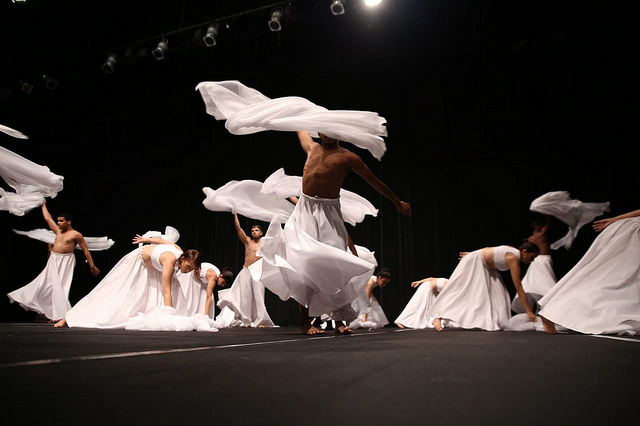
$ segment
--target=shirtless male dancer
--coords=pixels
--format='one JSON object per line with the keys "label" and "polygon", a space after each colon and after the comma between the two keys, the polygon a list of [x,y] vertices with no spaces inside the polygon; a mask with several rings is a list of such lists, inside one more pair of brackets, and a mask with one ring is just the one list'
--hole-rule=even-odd
{"label": "shirtless male dancer", "polygon": [[[302,148],[307,155],[302,178],[302,193],[310,197],[334,199],[339,198],[341,188],[345,178],[350,172],[354,172],[361,177],[374,189],[392,202],[401,215],[411,215],[411,205],[401,200],[384,182],[377,178],[374,174],[358,155],[340,146],[338,141],[319,132],[321,143],[317,143],[306,131],[297,131],[298,137]],[[308,307],[301,307],[301,323],[302,331],[307,334],[316,334],[320,331],[308,322]],[[345,325],[336,322],[336,332],[342,334],[348,334],[352,331]],[[344,228],[344,235],[348,235],[343,222],[335,225]],[[348,241],[344,241],[344,247],[347,248]]]}

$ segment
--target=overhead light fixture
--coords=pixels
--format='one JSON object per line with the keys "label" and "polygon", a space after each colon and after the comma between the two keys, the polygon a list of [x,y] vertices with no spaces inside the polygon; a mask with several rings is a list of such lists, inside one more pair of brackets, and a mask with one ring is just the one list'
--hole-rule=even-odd
{"label": "overhead light fixture", "polygon": [[371,7],[379,5],[382,1],[383,0],[364,0],[365,5]]}
{"label": "overhead light fixture", "polygon": [[330,6],[331,13],[334,15],[341,15],[345,13],[344,5],[343,4],[341,0],[333,0]]}
{"label": "overhead light fixture", "polygon": [[268,22],[268,24],[270,31],[274,32],[281,31],[282,27],[281,26],[280,20],[282,16],[282,11],[281,7],[276,9],[272,10],[270,19]]}
{"label": "overhead light fixture", "polygon": [[218,35],[218,24],[216,23],[215,23],[208,25],[206,33],[203,37],[203,41],[207,47],[211,47],[216,45],[216,39],[215,39]]}
{"label": "overhead light fixture", "polygon": [[26,94],[30,94],[33,92],[34,88],[34,86],[30,83],[23,80],[24,81],[20,81],[20,88],[22,92]]}
{"label": "overhead light fixture", "polygon": [[101,68],[105,73],[109,74],[114,72],[116,63],[116,54],[112,54],[107,57],[106,61],[102,64]]}
{"label": "overhead light fixture", "polygon": [[46,88],[50,90],[54,90],[57,86],[58,85],[58,81],[50,76],[45,74],[42,77],[43,80]]}
{"label": "overhead light fixture", "polygon": [[156,48],[152,51],[152,55],[158,60],[162,60],[165,58],[167,49],[168,49],[168,41],[164,39],[158,43],[158,44]]}

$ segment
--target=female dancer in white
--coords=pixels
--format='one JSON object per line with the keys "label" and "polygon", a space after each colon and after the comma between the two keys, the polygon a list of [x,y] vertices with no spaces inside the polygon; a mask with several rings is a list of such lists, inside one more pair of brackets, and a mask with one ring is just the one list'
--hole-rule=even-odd
{"label": "female dancer in white", "polygon": [[428,277],[411,283],[411,288],[418,288],[412,297],[394,323],[400,328],[412,328],[416,329],[433,328],[433,318],[430,318],[428,314],[435,299],[449,281],[445,278]]}
{"label": "female dancer in white", "polygon": [[593,228],[598,232],[602,232],[595,240],[582,258],[539,302],[542,307],[540,314],[546,333],[556,334],[556,324],[582,333],[593,334],[625,333],[632,334],[640,334],[640,209],[611,218],[594,221]]}
{"label": "female dancer in white", "polygon": [[456,326],[464,328],[478,328],[489,331],[499,330],[506,327],[510,316],[510,304],[509,295],[498,271],[510,271],[514,285],[527,314],[528,320],[535,323],[536,317],[528,303],[526,295],[522,287],[520,262],[528,264],[538,255],[540,249],[533,243],[525,240],[518,249],[508,246],[487,247],[470,253],[460,252],[460,262],[452,274],[447,284],[433,303],[429,315],[434,318],[433,324],[437,331],[443,331],[442,319],[454,322]]}
{"label": "female dancer in white", "polygon": [[75,305],[55,327],[70,326],[100,328],[124,328],[139,314],[147,314],[162,306],[174,307],[179,314],[186,314],[186,308],[175,273],[176,265],[184,274],[194,270],[199,274],[200,262],[200,253],[196,250],[187,250],[184,254],[179,246],[159,238],[150,238],[136,235],[132,244],[146,244],[123,257],[95,288]]}

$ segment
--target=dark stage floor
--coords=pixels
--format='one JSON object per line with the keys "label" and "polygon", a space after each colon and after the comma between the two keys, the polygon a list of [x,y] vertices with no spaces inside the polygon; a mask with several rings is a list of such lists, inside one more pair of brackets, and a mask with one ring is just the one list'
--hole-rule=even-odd
{"label": "dark stage floor", "polygon": [[3,424],[115,425],[248,424],[329,425],[360,424],[435,425],[489,424],[590,425],[619,424],[637,417],[637,391],[640,385],[640,337],[598,337],[575,334],[551,336],[535,332],[507,332],[408,330],[392,328],[371,331],[357,330],[353,336],[302,336],[294,326],[271,329],[226,329],[216,333],[190,332],[140,332],[119,330],[55,329],[50,325],[33,323],[0,324],[0,378],[3,390]]}

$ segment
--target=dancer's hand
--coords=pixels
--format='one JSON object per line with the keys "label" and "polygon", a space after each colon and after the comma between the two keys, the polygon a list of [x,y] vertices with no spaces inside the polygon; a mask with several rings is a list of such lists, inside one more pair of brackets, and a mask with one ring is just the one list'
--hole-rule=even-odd
{"label": "dancer's hand", "polygon": [[529,322],[531,322],[535,323],[537,320],[537,316],[532,312],[527,312],[527,318]]}
{"label": "dancer's hand", "polygon": [[593,227],[596,232],[600,232],[603,230],[612,223],[615,221],[611,218],[607,218],[609,219],[603,219],[596,221],[593,223]]}
{"label": "dancer's hand", "polygon": [[136,235],[133,239],[132,244],[136,244],[143,243],[146,241],[146,238],[138,234],[136,234]]}
{"label": "dancer's hand", "polygon": [[412,212],[412,208],[411,208],[410,204],[403,201],[400,201],[400,202],[396,207],[399,213],[403,215],[410,216],[411,216]]}

